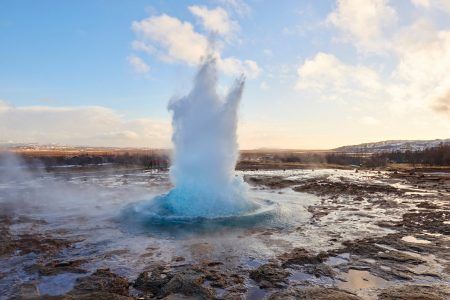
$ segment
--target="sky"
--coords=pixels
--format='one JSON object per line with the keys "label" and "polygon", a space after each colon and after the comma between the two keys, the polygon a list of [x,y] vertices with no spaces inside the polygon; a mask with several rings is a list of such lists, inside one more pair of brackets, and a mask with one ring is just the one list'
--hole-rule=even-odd
{"label": "sky", "polygon": [[199,62],[209,52],[216,56],[220,72],[219,92],[224,93],[236,77],[245,74],[247,80],[239,115],[239,142],[241,149],[269,148],[326,149],[344,145],[393,139],[425,139],[450,138],[450,0],[329,0],[313,1],[285,0],[281,1],[243,0],[180,1],[108,0],[74,1],[42,0],[1,0],[0,5],[0,142],[102,146],[171,148],[171,116],[166,107],[170,100],[188,93]]}

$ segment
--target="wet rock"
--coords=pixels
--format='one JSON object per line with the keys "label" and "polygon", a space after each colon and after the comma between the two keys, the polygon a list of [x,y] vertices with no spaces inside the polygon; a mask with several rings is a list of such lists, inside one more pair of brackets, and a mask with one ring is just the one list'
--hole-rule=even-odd
{"label": "wet rock", "polygon": [[173,257],[172,260],[174,262],[180,262],[185,261],[185,258],[181,256],[175,256],[177,257]]}
{"label": "wet rock", "polygon": [[16,254],[22,255],[27,254],[32,252],[37,253],[52,254],[70,246],[75,242],[38,234],[30,234],[12,235],[8,227],[13,224],[13,219],[4,215],[0,217],[0,256]]}
{"label": "wet rock", "polygon": [[361,298],[347,291],[334,288],[328,288],[316,286],[317,287],[297,288],[291,288],[286,290],[273,293],[269,298],[269,300],[295,300],[299,299],[318,300],[360,300]]}
{"label": "wet rock", "polygon": [[57,297],[46,297],[42,299],[55,300],[134,300],[134,298],[133,297],[125,296],[117,294],[105,292],[99,291],[101,292],[91,292],[83,294],[73,294],[65,295],[61,297],[55,296]]}
{"label": "wet rock", "polygon": [[[439,174],[435,173],[436,174],[426,174],[428,175],[420,174],[399,172],[396,174],[391,174],[391,177],[395,178],[399,178],[406,181],[409,184],[417,187],[421,189],[430,189],[430,188],[445,192],[450,191],[450,180],[446,173]],[[440,172],[448,172],[448,170],[442,170],[441,168]],[[430,169],[431,173],[432,172],[437,170]]]}
{"label": "wet rock", "polygon": [[320,252],[319,254],[315,255],[303,248],[294,248],[292,251],[281,255],[281,256],[278,257],[283,261],[283,267],[287,267],[293,265],[316,264],[321,263],[326,259],[328,255],[324,252]]}
{"label": "wet rock", "polygon": [[[352,269],[358,268],[368,270],[373,274],[386,280],[412,280],[415,274],[412,270],[418,265],[426,266],[427,261],[419,254],[433,248],[429,245],[418,245],[407,243],[401,240],[403,235],[400,233],[395,233],[380,237],[360,239],[352,241],[347,241],[343,242],[344,248],[330,251],[329,254],[334,253],[350,253],[350,261]],[[439,248],[443,254],[442,248]]]}
{"label": "wet rock", "polygon": [[229,274],[221,272],[214,270],[206,270],[202,273],[205,275],[205,279],[209,281],[210,281],[210,285],[213,287],[220,288],[225,288],[236,285],[240,285],[244,283],[244,278],[241,276],[237,274]]}
{"label": "wet rock", "polygon": [[312,215],[312,218],[318,220],[323,217],[327,215],[332,211],[337,209],[336,207],[330,206],[319,205],[315,206],[309,206],[308,209],[308,213],[309,211]]}
{"label": "wet rock", "polygon": [[398,208],[400,205],[396,202],[392,200],[384,199],[377,199],[371,201],[371,204],[379,208],[387,209]]}
{"label": "wet rock", "polygon": [[247,289],[244,286],[244,278],[240,275],[232,271],[227,269],[223,263],[219,261],[205,261],[200,264],[192,266],[191,271],[195,271],[200,275],[204,277],[205,281],[207,281],[209,285],[215,288],[220,288],[224,289],[232,287],[237,290],[242,291]]}
{"label": "wet rock", "polygon": [[21,255],[27,254],[32,252],[39,253],[43,253],[50,254],[55,253],[61,249],[69,247],[74,242],[66,240],[54,238],[37,234],[25,234],[14,236],[10,233],[9,228],[4,222],[0,226],[0,256],[13,254],[17,253]]}
{"label": "wet rock", "polygon": [[402,252],[396,251],[384,251],[386,252],[377,253],[376,258],[383,260],[388,260],[400,263],[405,263],[412,264],[416,265],[424,263],[425,261],[421,259],[411,255]]}
{"label": "wet rock", "polygon": [[158,265],[147,271],[141,273],[136,280],[133,285],[137,289],[145,292],[149,292],[155,295],[160,294],[163,287],[165,285],[171,280],[174,275],[167,270],[164,266]]}
{"label": "wet rock", "polygon": [[108,251],[100,256],[104,259],[109,259],[113,257],[122,255],[131,252],[127,249],[118,249],[114,250]]}
{"label": "wet rock", "polygon": [[32,283],[24,283],[18,287],[18,289],[14,296],[10,299],[13,300],[17,300],[21,299],[25,300],[30,299],[38,299],[40,296],[39,291],[36,285]]}
{"label": "wet rock", "polygon": [[337,254],[348,253],[364,257],[370,258],[374,256],[383,249],[376,244],[380,240],[373,238],[367,238],[363,239],[360,239],[343,241],[342,244],[345,247],[332,251]]}
{"label": "wet rock", "polygon": [[328,265],[321,263],[322,264],[310,265],[306,266],[305,271],[310,274],[312,274],[317,277],[321,277],[324,276],[333,278],[336,274],[336,273],[333,269],[333,268]]}
{"label": "wet rock", "polygon": [[265,264],[250,272],[250,278],[254,280],[258,283],[261,288],[267,288],[282,287],[287,283],[287,279],[290,274],[288,271],[275,264]]}
{"label": "wet rock", "polygon": [[402,227],[405,231],[415,232],[419,229],[422,230],[426,230],[431,233],[440,233],[446,235],[450,235],[450,223],[446,224],[445,221],[448,221],[450,213],[449,211],[424,211],[426,212],[411,213],[407,213],[403,215],[403,219],[398,225]]}
{"label": "wet rock", "polygon": [[402,195],[403,191],[396,188],[388,185],[374,184],[368,184],[349,182],[345,182],[341,181],[333,182],[324,180],[316,179],[312,179],[302,183],[302,184],[293,188],[293,190],[300,192],[305,192],[314,194],[320,196],[327,196],[342,195],[357,196],[362,197],[367,195],[371,195],[376,193]]}
{"label": "wet rock", "polygon": [[207,261],[203,263],[208,267],[213,267],[223,265],[223,262],[217,261]]}
{"label": "wet rock", "polygon": [[438,209],[440,208],[439,205],[432,203],[431,203],[428,201],[424,202],[423,202],[415,206],[418,208],[429,209]]}
{"label": "wet rock", "polygon": [[244,176],[244,180],[248,183],[252,185],[262,185],[267,187],[271,189],[281,189],[289,187],[299,183],[297,182],[299,181],[289,180],[282,177],[274,176],[275,177],[262,176],[258,177],[252,176]]}
{"label": "wet rock", "polygon": [[67,248],[72,245],[72,241],[39,235],[26,234],[24,235],[20,235],[18,240],[16,242],[15,240],[16,248],[20,250],[21,254],[25,254],[33,252],[42,252],[48,254],[55,253],[62,249]]}
{"label": "wet rock", "polygon": [[205,278],[194,273],[186,272],[181,272],[173,276],[171,280],[163,287],[160,294],[166,296],[173,294],[180,294],[188,296],[194,296],[195,299],[214,299],[214,292],[212,289],[202,286]]}
{"label": "wet rock", "polygon": [[138,290],[142,292],[149,297],[153,297],[155,296],[160,298],[178,294],[186,296],[195,296],[194,299],[211,299],[215,296],[213,290],[203,285],[207,276],[193,268],[186,267],[177,272],[168,270],[162,266],[155,266],[149,270],[140,274],[133,286]]}
{"label": "wet rock", "polygon": [[441,287],[437,286],[419,285],[403,285],[401,286],[391,287],[383,290],[382,292],[378,294],[378,299],[381,300],[442,300],[449,299],[450,295],[449,288]]}
{"label": "wet rock", "polygon": [[227,293],[222,297],[218,299],[235,300],[245,300],[247,299],[245,295],[241,293],[237,292],[229,292],[231,293]]}
{"label": "wet rock", "polygon": [[[96,295],[99,297],[107,296],[116,297],[113,299],[118,299],[116,296],[128,296],[129,292],[129,285],[128,281],[124,278],[117,275],[113,273],[108,269],[98,269],[91,275],[77,279],[76,283],[73,289],[68,295],[72,296],[76,298],[81,297],[85,297],[82,299],[97,299],[92,295]],[[107,298],[96,298],[99,299],[109,299]]]}
{"label": "wet rock", "polygon": [[64,273],[77,273],[81,274],[88,272],[80,267],[80,265],[85,264],[88,260],[75,260],[71,261],[53,261],[49,263],[45,264],[35,264],[25,269],[28,273],[32,273],[36,272],[42,276],[50,276],[59,274]]}

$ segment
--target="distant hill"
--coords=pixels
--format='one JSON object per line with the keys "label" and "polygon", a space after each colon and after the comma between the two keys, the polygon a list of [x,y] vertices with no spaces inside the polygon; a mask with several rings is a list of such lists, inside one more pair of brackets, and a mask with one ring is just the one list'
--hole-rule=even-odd
{"label": "distant hill", "polygon": [[[241,150],[241,153],[270,153],[274,154],[285,153],[324,153],[333,152],[356,153],[378,153],[398,151],[418,151],[439,146],[441,144],[445,144],[450,145],[450,138],[448,139],[422,140],[392,140],[343,146],[334,149],[326,150],[310,150],[288,149],[263,148],[251,150]],[[65,152],[69,153],[112,152],[129,152],[131,153],[140,152],[138,153],[151,151],[155,152],[167,153],[171,151],[170,149],[145,148],[123,147],[107,147],[85,146],[72,146],[56,144],[21,143],[4,142],[0,141],[0,150],[11,150],[17,152]]]}
{"label": "distant hill", "polygon": [[344,146],[333,149],[333,150],[338,152],[355,153],[376,153],[385,152],[400,151],[404,152],[409,150],[412,151],[418,151],[438,146],[441,144],[450,144],[450,139],[436,139],[434,140],[392,140],[354,145]]}

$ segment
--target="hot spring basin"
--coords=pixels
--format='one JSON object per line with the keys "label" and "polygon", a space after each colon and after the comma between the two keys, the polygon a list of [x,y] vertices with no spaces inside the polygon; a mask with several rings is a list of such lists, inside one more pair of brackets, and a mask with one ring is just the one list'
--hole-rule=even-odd
{"label": "hot spring basin", "polygon": [[132,226],[126,226],[134,231],[145,231],[153,233],[162,233],[193,232],[197,233],[204,232],[206,233],[228,228],[247,228],[270,223],[277,215],[279,204],[269,200],[261,199],[248,200],[252,204],[249,210],[236,215],[202,216],[189,216],[173,214],[170,207],[168,207],[164,201],[164,195],[150,200],[146,200],[130,204],[123,211],[121,215],[121,221]]}

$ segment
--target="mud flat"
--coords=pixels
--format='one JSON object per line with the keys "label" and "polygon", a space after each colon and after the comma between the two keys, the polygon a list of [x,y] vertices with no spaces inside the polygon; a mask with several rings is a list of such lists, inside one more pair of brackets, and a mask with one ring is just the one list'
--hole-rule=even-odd
{"label": "mud flat", "polygon": [[445,172],[423,172],[407,170],[375,171],[323,169],[319,170],[276,170],[239,172],[250,185],[249,197],[274,201],[280,208],[272,218],[255,225],[241,227],[223,226],[200,231],[178,230],[154,230],[145,226],[138,228],[128,226],[121,221],[119,213],[125,205],[165,192],[169,188],[167,172],[132,170],[105,173],[93,171],[48,173],[18,181],[3,182],[0,187],[0,299],[304,299],[450,299],[450,175]]}

